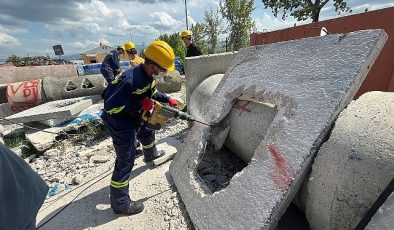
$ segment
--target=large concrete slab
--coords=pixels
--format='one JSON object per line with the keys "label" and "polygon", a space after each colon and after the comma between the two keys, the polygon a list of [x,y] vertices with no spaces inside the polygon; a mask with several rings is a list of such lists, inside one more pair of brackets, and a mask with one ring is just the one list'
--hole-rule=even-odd
{"label": "large concrete slab", "polygon": [[[88,97],[84,97],[62,100],[54,101],[46,103],[24,111],[7,117],[6,119],[13,122],[22,123],[47,120],[50,119],[55,119],[70,118],[81,111],[87,107],[91,105],[100,99],[100,96],[90,96]],[[2,120],[1,123],[9,123],[9,122]]]}
{"label": "large concrete slab", "polygon": [[196,123],[189,132],[182,152],[176,156],[171,166],[171,174],[193,222],[198,229],[273,229],[299,188],[315,154],[339,113],[352,99],[388,38],[383,30],[367,30],[341,35],[331,35],[246,48],[240,51],[210,99],[203,109],[205,122],[216,124],[225,118],[230,112],[235,101],[239,98],[271,104],[277,106],[278,111],[264,137],[259,144],[249,165],[234,176],[227,187],[212,194],[198,176],[196,170],[208,144],[210,127]]}

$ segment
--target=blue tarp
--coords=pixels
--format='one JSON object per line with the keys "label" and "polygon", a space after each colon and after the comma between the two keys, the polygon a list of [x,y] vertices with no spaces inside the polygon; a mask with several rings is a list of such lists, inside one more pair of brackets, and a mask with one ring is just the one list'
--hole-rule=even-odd
{"label": "blue tarp", "polygon": [[[90,75],[95,74],[101,74],[100,70],[101,66],[101,63],[92,63],[94,64],[78,65],[76,66],[77,70],[78,76]],[[120,64],[120,66],[123,72],[124,71],[130,69],[130,65],[129,61],[121,61]]]}

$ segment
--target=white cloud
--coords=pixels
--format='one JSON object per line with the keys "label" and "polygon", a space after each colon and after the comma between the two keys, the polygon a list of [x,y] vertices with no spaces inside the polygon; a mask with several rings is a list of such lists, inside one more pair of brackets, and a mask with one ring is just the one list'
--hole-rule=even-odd
{"label": "white cloud", "polygon": [[55,32],[63,32],[67,33],[71,36],[82,36],[87,34],[91,35],[112,36],[123,36],[125,31],[132,27],[125,19],[126,16],[118,9],[106,7],[108,6],[105,3],[97,0],[93,0],[85,4],[77,3],[76,11],[83,15],[82,19],[78,21],[66,19],[65,18],[55,21],[52,23],[48,23],[44,26],[50,31]]}
{"label": "white cloud", "polygon": [[16,47],[14,46],[20,45],[20,43],[18,39],[6,33],[2,32],[0,32],[0,47],[4,47],[9,48]]}
{"label": "white cloud", "polygon": [[170,30],[179,28],[182,24],[183,26],[183,21],[174,19],[174,18],[167,13],[163,11],[159,11],[161,12],[154,12],[150,14],[150,16],[152,19],[152,20],[151,24],[157,28],[159,28],[162,30]]}
{"label": "white cloud", "polygon": [[299,25],[307,23],[308,22],[297,22],[294,18],[290,17],[286,18],[286,20],[284,20],[279,17],[274,17],[274,16],[267,13],[268,12],[263,12],[262,16],[257,18],[255,18],[256,27],[257,31],[262,31],[260,32],[266,31],[270,31],[282,29],[294,26],[295,22],[298,26]]}

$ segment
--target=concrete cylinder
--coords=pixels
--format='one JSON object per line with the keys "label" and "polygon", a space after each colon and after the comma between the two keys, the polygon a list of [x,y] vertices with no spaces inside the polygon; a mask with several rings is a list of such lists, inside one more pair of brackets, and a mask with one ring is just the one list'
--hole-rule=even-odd
{"label": "concrete cylinder", "polygon": [[[234,104],[232,109],[229,114],[230,130],[226,139],[225,144],[228,147],[241,159],[246,162],[250,162],[258,145],[264,137],[277,112],[277,108],[275,105],[245,100],[237,100]],[[198,120],[203,120],[201,113],[203,107],[205,103],[211,96],[225,74],[216,74],[207,78],[198,85],[191,94],[189,105],[189,113]]]}
{"label": "concrete cylinder", "polygon": [[341,113],[327,142],[323,144],[312,166],[312,171],[301,191],[301,201],[306,210],[308,220],[312,229],[354,229],[371,206],[394,177],[394,93],[382,92],[370,92],[363,95],[357,100],[353,102]]}

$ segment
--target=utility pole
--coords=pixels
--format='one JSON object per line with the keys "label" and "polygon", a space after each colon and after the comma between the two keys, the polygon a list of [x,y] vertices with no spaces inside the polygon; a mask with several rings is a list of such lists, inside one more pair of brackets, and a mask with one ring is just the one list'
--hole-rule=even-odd
{"label": "utility pole", "polygon": [[187,9],[187,5],[186,0],[184,1],[185,3],[185,8],[186,22],[186,28],[188,31],[188,20]]}

